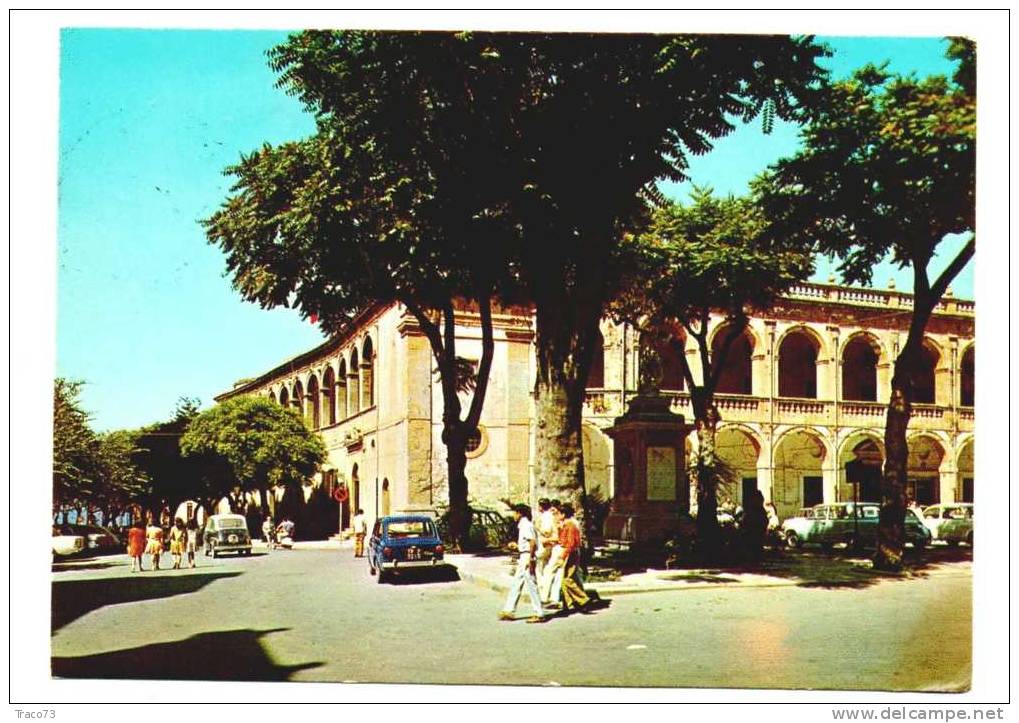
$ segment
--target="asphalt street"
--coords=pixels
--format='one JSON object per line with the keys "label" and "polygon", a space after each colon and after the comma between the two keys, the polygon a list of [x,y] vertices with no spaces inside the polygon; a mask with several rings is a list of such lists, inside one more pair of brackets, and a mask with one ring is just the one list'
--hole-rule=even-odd
{"label": "asphalt street", "polygon": [[488,684],[921,690],[959,690],[968,687],[971,671],[971,576],[968,564],[910,579],[878,580],[872,584],[652,592],[615,597],[608,608],[532,626],[523,622],[529,608],[522,602],[517,623],[497,621],[502,594],[464,580],[418,575],[380,586],[369,574],[364,559],[354,560],[350,551],[297,550],[213,560],[201,556],[195,570],[130,573],[126,555],[56,565],[53,577],[53,675],[69,677],[451,683]]}

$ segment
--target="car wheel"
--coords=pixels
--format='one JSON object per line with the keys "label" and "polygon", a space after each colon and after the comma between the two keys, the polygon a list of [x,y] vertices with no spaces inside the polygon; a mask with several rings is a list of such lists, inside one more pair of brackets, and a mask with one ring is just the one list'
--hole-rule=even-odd
{"label": "car wheel", "polygon": [[382,584],[388,576],[387,575],[384,569],[380,568],[379,567],[377,575],[377,583]]}
{"label": "car wheel", "polygon": [[970,532],[967,536],[966,541],[968,546],[973,547],[974,541],[973,532]]}
{"label": "car wheel", "polygon": [[788,531],[785,537],[785,541],[788,547],[793,548],[799,548],[802,544],[800,539],[796,532],[792,531]]}
{"label": "car wheel", "polygon": [[922,550],[926,548],[927,542],[926,538],[917,538],[913,543],[915,550]]}
{"label": "car wheel", "polygon": [[218,556],[218,552],[214,543],[211,546],[211,557],[215,560]]}

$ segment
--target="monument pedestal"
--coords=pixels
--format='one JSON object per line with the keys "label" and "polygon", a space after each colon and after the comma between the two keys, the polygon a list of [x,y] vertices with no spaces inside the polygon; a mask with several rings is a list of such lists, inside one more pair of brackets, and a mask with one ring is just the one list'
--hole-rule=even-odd
{"label": "monument pedestal", "polygon": [[640,395],[631,400],[626,413],[616,419],[614,426],[603,431],[613,440],[615,480],[614,493],[606,520],[604,533],[607,538],[631,540],[637,542],[659,541],[667,539],[677,532],[681,514],[689,511],[689,484],[685,470],[685,440],[689,430],[682,415],[671,412],[669,398],[653,393]]}

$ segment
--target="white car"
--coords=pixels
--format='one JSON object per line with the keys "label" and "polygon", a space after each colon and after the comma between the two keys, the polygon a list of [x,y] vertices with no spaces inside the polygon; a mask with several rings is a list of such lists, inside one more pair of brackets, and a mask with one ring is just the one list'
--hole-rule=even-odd
{"label": "white car", "polygon": [[973,523],[974,509],[972,503],[944,503],[929,506],[923,509],[923,522],[931,532],[933,539],[942,541],[951,547],[963,541],[968,545],[973,546]]}
{"label": "white car", "polygon": [[68,556],[80,553],[86,548],[86,541],[83,535],[65,534],[60,530],[54,527],[54,534],[52,538],[52,554],[55,556]]}

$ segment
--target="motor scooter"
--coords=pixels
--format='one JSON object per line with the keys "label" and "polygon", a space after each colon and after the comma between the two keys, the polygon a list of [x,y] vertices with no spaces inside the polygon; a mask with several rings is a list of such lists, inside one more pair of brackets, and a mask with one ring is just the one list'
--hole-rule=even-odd
{"label": "motor scooter", "polygon": [[275,547],[289,550],[293,548],[293,536],[294,530],[293,526],[286,528],[280,526],[276,532],[276,540]]}

